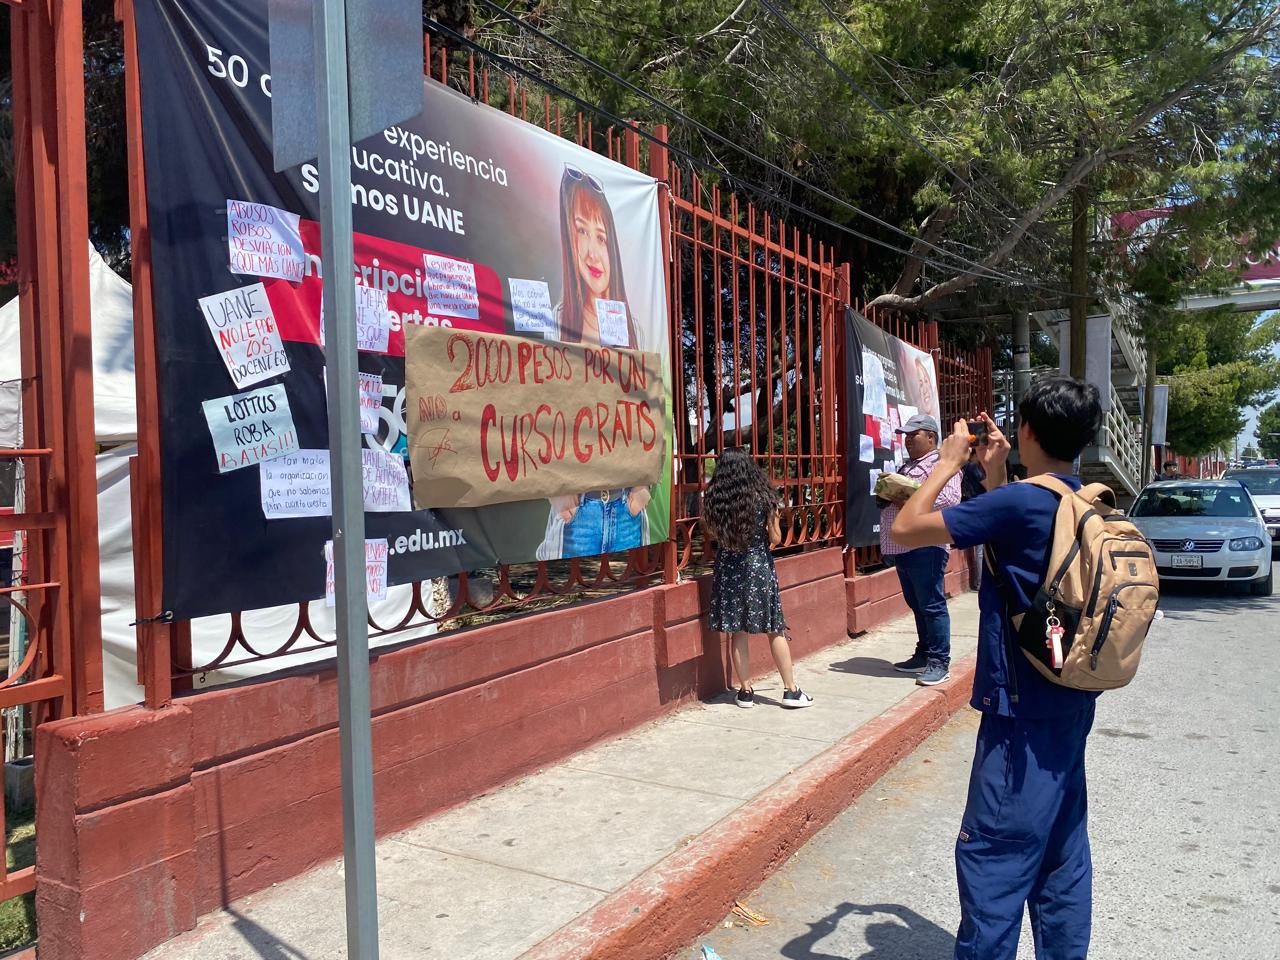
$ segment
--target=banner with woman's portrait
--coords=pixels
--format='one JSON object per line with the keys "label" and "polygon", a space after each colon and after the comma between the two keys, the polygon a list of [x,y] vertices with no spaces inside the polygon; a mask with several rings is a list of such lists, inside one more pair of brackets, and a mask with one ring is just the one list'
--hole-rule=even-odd
{"label": "banner with woman's portrait", "polygon": [[[657,184],[652,178],[425,79],[422,114],[353,146],[351,174],[367,539],[384,583],[402,583],[510,562],[597,555],[659,542],[668,538],[672,431],[669,341]],[[184,618],[326,596],[325,546],[331,530],[317,167],[311,163],[273,172],[266,2],[257,0],[136,0],[161,412],[165,608]]]}
{"label": "banner with woman's portrait", "polygon": [[846,314],[846,408],[850,413],[845,422],[847,459],[846,545],[859,546],[879,543],[879,512],[872,492],[881,473],[894,471],[906,458],[905,444],[896,429],[916,414],[927,414],[940,421],[941,410],[937,367],[934,356],[890,335],[850,308]]}

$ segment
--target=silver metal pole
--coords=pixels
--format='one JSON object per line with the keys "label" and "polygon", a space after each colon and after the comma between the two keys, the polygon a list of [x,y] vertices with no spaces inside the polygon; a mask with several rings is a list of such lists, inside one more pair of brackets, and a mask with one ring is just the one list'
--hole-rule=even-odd
{"label": "silver metal pole", "polygon": [[316,0],[315,13],[322,257],[332,499],[339,718],[345,870],[347,954],[351,960],[378,960],[378,943],[364,528],[353,269],[353,231],[350,185],[350,135],[345,0]]}

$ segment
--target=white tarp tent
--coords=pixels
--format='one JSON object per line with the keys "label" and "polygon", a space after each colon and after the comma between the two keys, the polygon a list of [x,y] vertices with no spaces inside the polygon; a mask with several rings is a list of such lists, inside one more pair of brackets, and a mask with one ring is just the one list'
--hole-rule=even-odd
{"label": "white tarp tent", "polygon": [[[95,433],[99,444],[131,443],[136,437],[132,296],[131,286],[109,267],[91,245],[89,256],[91,321],[94,359]],[[0,308],[0,447],[18,448],[20,440],[18,418],[22,371],[19,331],[19,304],[17,297]]]}
{"label": "white tarp tent", "polygon": [[[105,702],[108,709],[137,702],[143,697],[136,676],[136,641],[133,550],[128,463],[136,453],[136,402],[134,372],[132,293],[130,285],[113,272],[91,247],[90,254],[92,328],[94,356],[95,428],[98,444],[113,447],[97,456],[97,477]],[[292,632],[299,612],[296,604],[247,612],[242,618],[243,630],[258,651],[278,648]],[[197,676],[197,687],[229,682],[331,658],[332,650],[323,648]],[[16,299],[0,309],[0,381],[17,380],[22,375],[19,369],[18,305]],[[221,651],[229,634],[230,616],[200,618],[192,622],[193,661],[197,664],[209,662]],[[18,383],[0,384],[0,446],[17,447],[20,443]],[[412,586],[390,586],[385,600],[370,605],[375,621],[386,626],[400,621],[412,602]],[[320,637],[333,637],[333,613],[321,600],[310,604],[310,620]],[[371,646],[389,645],[432,635],[438,630],[434,623],[427,623],[371,642]],[[245,651],[234,651],[230,659],[239,659]]]}

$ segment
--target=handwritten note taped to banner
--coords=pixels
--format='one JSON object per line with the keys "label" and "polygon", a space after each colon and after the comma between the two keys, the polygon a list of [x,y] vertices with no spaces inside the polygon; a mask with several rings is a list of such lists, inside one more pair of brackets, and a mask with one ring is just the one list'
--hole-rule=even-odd
{"label": "handwritten note taped to banner", "polygon": [[209,428],[220,474],[258,464],[298,450],[298,440],[285,388],[278,384],[243,393],[204,401],[202,407]]}
{"label": "handwritten note taped to banner", "polygon": [[355,288],[355,302],[357,345],[358,350],[381,353],[387,353],[391,323],[388,307],[388,296],[385,290],[356,283]]}
{"label": "handwritten note taped to banner", "polygon": [[227,199],[227,219],[229,268],[232,273],[285,279],[294,282],[301,282],[304,276],[305,258],[299,227],[299,215],[263,204]]}
{"label": "handwritten note taped to banner", "polygon": [[405,512],[413,510],[410,499],[407,473],[401,456],[378,447],[373,449],[362,449],[363,488],[364,510],[371,512]]}
{"label": "handwritten note taped to banner", "polygon": [[515,331],[523,333],[535,333],[550,336],[557,336],[556,323],[548,285],[545,281],[508,278]]}
{"label": "handwritten note taped to banner", "polygon": [[201,298],[198,302],[217,347],[237,389],[289,372],[290,366],[263,284],[255,284]]}
{"label": "handwritten note taped to banner", "polygon": [[653,484],[661,474],[664,443],[663,423],[665,403],[660,360],[656,353],[544,342],[451,329],[414,326],[406,329],[406,420],[413,477],[413,497],[416,508],[473,506]]}
{"label": "handwritten note taped to banner", "polygon": [[283,456],[262,463],[260,467],[260,496],[264,517],[268,520],[331,515],[331,480],[329,450],[325,449],[311,449]]}
{"label": "handwritten note taped to banner", "polygon": [[627,304],[620,301],[597,299],[595,302],[601,342],[608,346],[628,347],[630,343],[628,324]]}
{"label": "handwritten note taped to banner", "polygon": [[[365,559],[367,600],[371,602],[385,600],[387,593],[388,542],[385,538],[365,540]],[[335,570],[332,540],[325,542],[324,557],[326,566],[325,591],[326,606],[333,607],[336,601]]]}
{"label": "handwritten note taped to banner", "polygon": [[875,449],[876,439],[864,434],[860,436],[860,445],[859,458],[861,462],[870,463],[874,461],[875,457]]}
{"label": "handwritten note taped to banner", "polygon": [[376,434],[378,429],[383,396],[383,380],[380,374],[359,373],[359,398],[361,433]]}
{"label": "handwritten note taped to banner", "polygon": [[428,310],[430,315],[438,317],[454,317],[477,320],[481,316],[474,264],[436,254],[428,253],[423,256],[426,275]]}

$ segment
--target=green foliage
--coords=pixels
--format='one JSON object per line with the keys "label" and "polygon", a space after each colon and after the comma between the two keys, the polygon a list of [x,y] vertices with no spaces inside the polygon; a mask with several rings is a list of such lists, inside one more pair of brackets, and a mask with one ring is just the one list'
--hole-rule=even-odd
{"label": "green foliage", "polygon": [[1246,408],[1268,402],[1280,386],[1280,363],[1271,352],[1280,339],[1276,313],[1260,320],[1256,314],[1235,314],[1223,311],[1169,312],[1152,325],[1150,344],[1158,375],[1169,378],[1170,390],[1168,421],[1168,442],[1182,454],[1199,455],[1230,444],[1244,426]]}
{"label": "green foliage", "polygon": [[[1280,403],[1275,403],[1261,412],[1258,418],[1255,436],[1262,451],[1261,455],[1268,458],[1280,458]],[[1254,456],[1258,455],[1255,450]]]}
{"label": "green foliage", "polygon": [[1240,453],[1240,456],[1244,459],[1254,459],[1260,456],[1258,448],[1250,444],[1245,447]]}

